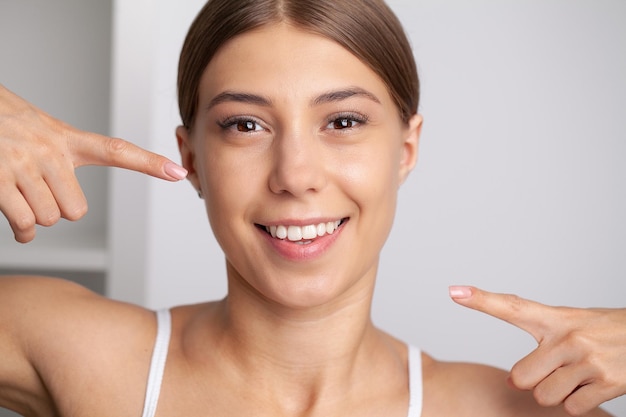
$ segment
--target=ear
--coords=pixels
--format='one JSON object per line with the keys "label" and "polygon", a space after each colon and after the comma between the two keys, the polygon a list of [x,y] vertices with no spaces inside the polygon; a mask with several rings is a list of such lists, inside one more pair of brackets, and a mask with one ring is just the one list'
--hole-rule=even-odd
{"label": "ear", "polygon": [[182,165],[188,172],[187,178],[200,195],[201,189],[197,169],[196,171],[195,155],[188,129],[183,126],[178,126],[176,129],[176,134]]}
{"label": "ear", "polygon": [[410,119],[407,127],[403,130],[404,136],[402,146],[402,153],[400,162],[399,177],[399,184],[402,184],[406,179],[411,171],[417,163],[419,143],[423,121],[422,115],[415,114]]}

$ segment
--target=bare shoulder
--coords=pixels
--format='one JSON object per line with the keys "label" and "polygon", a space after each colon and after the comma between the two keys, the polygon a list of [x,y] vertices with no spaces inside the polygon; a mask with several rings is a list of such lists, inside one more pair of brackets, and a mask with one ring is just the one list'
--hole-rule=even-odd
{"label": "bare shoulder", "polygon": [[62,279],[33,276],[8,276],[0,278],[0,322],[10,322],[15,324],[12,328],[14,334],[27,334],[32,333],[45,337],[52,335],[72,337],[81,326],[99,324],[88,333],[96,336],[98,332],[106,330],[108,325],[120,328],[153,321],[153,312],[136,306],[107,299],[77,284]]}
{"label": "bare shoulder", "polygon": [[[504,370],[480,364],[438,361],[423,353],[424,395],[424,410],[423,417],[446,415],[454,415],[460,417],[486,417],[490,416],[499,417],[570,417],[562,407],[540,407],[534,399],[531,392],[521,391],[510,388],[506,381],[508,373]],[[586,415],[586,417],[603,417],[611,415],[601,410],[597,410]]]}
{"label": "bare shoulder", "polygon": [[[139,397],[133,394],[134,390],[141,396],[156,331],[156,324],[153,313],[143,308],[106,299],[76,284],[64,280],[41,277],[12,276],[0,278],[0,357],[9,358],[0,362],[0,405],[21,411],[25,415],[48,415],[50,409],[61,410],[67,407],[90,407],[88,401],[101,401],[101,396],[93,394],[113,395],[128,407],[140,408]],[[123,396],[111,390],[127,390]]]}

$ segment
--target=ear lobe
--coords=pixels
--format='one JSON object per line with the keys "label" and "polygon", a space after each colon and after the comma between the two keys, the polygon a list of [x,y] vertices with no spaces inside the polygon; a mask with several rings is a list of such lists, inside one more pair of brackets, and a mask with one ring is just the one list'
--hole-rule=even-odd
{"label": "ear lobe", "polygon": [[402,184],[406,179],[411,171],[415,166],[417,162],[419,150],[419,143],[423,121],[422,115],[414,114],[409,121],[408,126],[405,130],[405,134],[402,145],[402,154],[400,162],[399,179],[399,184]]}
{"label": "ear lobe", "polygon": [[187,178],[196,190],[200,191],[200,186],[197,172],[195,166],[195,155],[189,135],[189,132],[187,128],[183,126],[178,126],[176,129],[176,136],[179,150],[181,157],[181,161],[182,165],[188,172]]}

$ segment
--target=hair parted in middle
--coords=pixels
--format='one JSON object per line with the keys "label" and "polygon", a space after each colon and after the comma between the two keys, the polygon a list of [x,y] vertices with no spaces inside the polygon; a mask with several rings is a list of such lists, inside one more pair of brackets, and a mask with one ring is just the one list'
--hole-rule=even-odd
{"label": "hair parted in middle", "polygon": [[373,70],[383,81],[397,106],[402,120],[406,123],[418,111],[420,88],[416,65],[410,45],[399,20],[383,0],[209,0],[201,10],[190,27],[181,52],[178,71],[178,102],[183,125],[188,129],[192,129],[197,113],[199,84],[205,69],[219,48],[236,36],[263,26],[283,22],[303,30],[323,36],[340,44]]}

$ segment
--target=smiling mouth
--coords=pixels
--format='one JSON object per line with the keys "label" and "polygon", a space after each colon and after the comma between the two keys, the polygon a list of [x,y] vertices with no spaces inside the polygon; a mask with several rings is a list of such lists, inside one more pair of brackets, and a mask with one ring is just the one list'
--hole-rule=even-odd
{"label": "smiling mouth", "polygon": [[282,240],[287,240],[301,244],[309,244],[316,238],[332,234],[347,221],[347,217],[339,220],[308,225],[301,226],[293,225],[277,225],[267,226],[256,224],[256,226],[263,230],[274,238]]}

